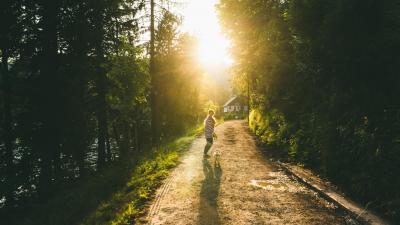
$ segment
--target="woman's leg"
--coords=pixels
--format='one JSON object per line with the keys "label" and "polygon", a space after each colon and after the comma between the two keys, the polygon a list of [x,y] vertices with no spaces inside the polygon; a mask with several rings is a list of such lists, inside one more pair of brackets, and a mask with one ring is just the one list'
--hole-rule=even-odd
{"label": "woman's leg", "polygon": [[213,143],[213,142],[212,138],[207,138],[206,140],[207,142],[204,149],[204,155],[206,155],[211,147]]}

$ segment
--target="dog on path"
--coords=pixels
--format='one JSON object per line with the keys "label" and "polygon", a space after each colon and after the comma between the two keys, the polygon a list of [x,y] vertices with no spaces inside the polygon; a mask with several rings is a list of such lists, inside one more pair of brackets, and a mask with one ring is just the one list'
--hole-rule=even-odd
{"label": "dog on path", "polygon": [[219,167],[220,165],[221,153],[219,149],[215,149],[213,154],[214,156],[214,163],[216,167]]}

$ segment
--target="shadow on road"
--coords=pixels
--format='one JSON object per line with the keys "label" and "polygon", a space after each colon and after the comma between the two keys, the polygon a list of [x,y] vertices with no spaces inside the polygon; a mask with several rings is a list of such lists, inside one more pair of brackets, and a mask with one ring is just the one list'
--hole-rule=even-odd
{"label": "shadow on road", "polygon": [[220,179],[222,175],[222,170],[220,166],[216,167],[211,166],[208,159],[203,159],[203,170],[205,178],[202,182],[201,190],[200,195],[200,201],[199,212],[198,225],[216,225],[220,224],[220,220],[218,212],[218,204],[217,204],[220,186]]}

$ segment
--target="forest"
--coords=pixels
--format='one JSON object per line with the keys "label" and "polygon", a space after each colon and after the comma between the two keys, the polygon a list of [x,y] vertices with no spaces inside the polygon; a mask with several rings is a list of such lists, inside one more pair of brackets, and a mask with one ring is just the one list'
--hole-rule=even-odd
{"label": "forest", "polygon": [[[193,47],[196,41],[194,37],[176,31],[182,20],[159,3],[150,5],[147,1],[134,0],[5,0],[0,2],[0,37],[1,69],[0,109],[1,115],[0,138],[0,205],[1,217],[32,208],[44,202],[69,185],[85,180],[118,165],[139,157],[152,145],[157,146],[187,130],[197,123],[202,109],[199,92],[200,69],[194,63]],[[151,32],[151,43],[145,34]]]}
{"label": "forest", "polygon": [[[178,29],[183,19],[167,8],[167,1],[143,0],[1,0],[0,8],[0,217],[12,220],[87,181],[101,179],[119,168],[125,172],[144,157],[175,138],[182,136],[201,123],[208,108],[217,108],[230,94],[211,84],[201,85],[205,77],[196,57],[197,38]],[[348,196],[391,221],[400,221],[400,100],[400,1],[394,0],[220,0],[216,7],[224,34],[231,40],[230,52],[234,61],[231,68],[233,93],[249,97],[250,104],[249,127],[271,149],[277,149],[291,161],[311,168],[327,178]],[[137,171],[160,167],[172,167],[166,162],[146,164]],[[84,215],[78,215],[73,222],[64,220],[65,224],[80,224]],[[149,198],[145,192],[137,202],[141,203]],[[134,181],[128,190],[137,188],[140,182]],[[109,184],[109,188],[117,188],[119,182]],[[170,156],[159,156],[158,159],[168,161]],[[203,94],[215,93],[211,100]]]}
{"label": "forest", "polygon": [[318,171],[329,179],[348,195],[361,202],[369,209],[374,209],[394,221],[400,221],[400,181],[399,177],[400,167],[400,89],[399,63],[400,59],[400,3],[396,0],[337,0],[333,1],[319,0],[255,0],[251,1],[221,0],[218,7],[224,31],[232,41],[232,54],[235,61],[234,68],[234,81],[236,90],[244,94],[250,93],[251,103],[250,127],[267,145],[280,151],[288,156],[290,160],[301,163]]}

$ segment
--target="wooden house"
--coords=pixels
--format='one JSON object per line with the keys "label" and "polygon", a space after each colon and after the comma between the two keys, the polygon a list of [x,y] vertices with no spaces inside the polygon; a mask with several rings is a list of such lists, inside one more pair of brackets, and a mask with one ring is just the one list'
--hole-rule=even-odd
{"label": "wooden house", "polygon": [[230,99],[224,104],[223,109],[224,114],[243,114],[248,112],[248,108],[247,99],[243,96],[235,96]]}

